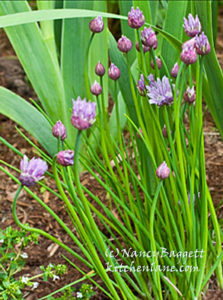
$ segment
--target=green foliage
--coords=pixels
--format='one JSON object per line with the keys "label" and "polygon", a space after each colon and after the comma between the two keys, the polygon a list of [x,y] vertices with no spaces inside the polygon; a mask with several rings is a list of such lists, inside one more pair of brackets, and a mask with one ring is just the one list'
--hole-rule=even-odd
{"label": "green foliage", "polygon": [[[31,242],[38,243],[38,235],[34,233],[28,235],[25,230],[16,230],[11,227],[8,227],[3,231],[0,229],[0,282],[0,299],[23,299],[21,290],[25,287],[25,283],[22,279],[16,280],[15,275],[23,269],[27,257],[27,253],[21,251]],[[28,286],[32,286],[33,283],[29,283]]]}
{"label": "green foliage", "polygon": [[[215,273],[220,286],[223,287],[222,264],[222,234],[206,180],[203,128],[203,111],[202,102],[203,92],[217,124],[221,130],[220,120],[223,113],[220,103],[220,93],[222,89],[222,75],[214,50],[212,37],[211,2],[188,2],[162,1],[165,17],[164,30],[155,26],[151,27],[159,33],[159,48],[145,54],[137,53],[133,47],[132,54],[123,54],[117,48],[117,43],[111,33],[106,30],[92,41],[87,26],[90,17],[99,15],[97,2],[85,3],[63,1],[64,9],[29,12],[27,5],[23,2],[23,9],[27,12],[0,18],[0,26],[16,25],[21,35],[24,31],[29,37],[35,22],[40,21],[42,31],[38,38],[41,42],[43,55],[50,57],[50,67],[55,64],[58,83],[58,88],[63,99],[52,108],[52,98],[46,101],[39,95],[44,111],[44,118],[54,122],[55,115],[51,116],[61,105],[65,104],[61,116],[67,126],[71,98],[73,94],[84,96],[88,95],[89,83],[94,79],[93,68],[100,55],[104,54],[104,64],[107,64],[107,49],[111,61],[120,68],[121,76],[119,80],[109,86],[115,104],[109,121],[107,108],[103,106],[107,101],[107,76],[105,80],[104,94],[97,98],[98,112],[95,124],[87,133],[78,132],[76,136],[75,151],[73,166],[63,167],[57,163],[56,158],[52,159],[40,152],[52,167],[52,173],[46,173],[56,181],[58,193],[44,184],[44,188],[58,197],[63,202],[75,230],[71,229],[52,209],[28,188],[20,185],[13,202],[13,216],[17,225],[32,232],[41,234],[56,243],[82,262],[89,271],[84,271],[71,260],[66,260],[84,276],[80,279],[64,287],[65,295],[55,299],[78,298],[88,299],[93,295],[90,286],[84,285],[75,296],[72,285],[83,280],[89,280],[111,299],[175,299],[199,299],[211,275]],[[199,56],[194,68],[181,62],[177,78],[171,78],[169,72],[174,63],[180,60],[181,43],[186,39],[182,28],[183,18],[190,11],[197,12],[211,43],[212,51],[206,58]],[[74,250],[57,238],[41,229],[30,227],[21,223],[16,214],[16,203],[19,193],[23,188],[56,220],[75,245]],[[151,105],[151,98],[146,91],[142,94],[137,92],[136,81],[141,73],[148,89],[157,87],[163,74],[169,77],[169,90],[167,84],[155,92],[156,100],[168,98],[168,105]],[[131,4],[140,6],[149,21],[154,24],[159,16],[157,4],[146,3],[142,1],[128,1],[124,3],[119,2],[120,9],[125,15]],[[80,162],[106,194],[104,201],[88,187],[82,185],[78,172]],[[62,266],[50,265],[46,267],[41,267],[43,279],[51,278],[55,281],[66,269]],[[105,18],[112,17],[122,20],[121,28],[135,40],[140,40],[139,34],[126,26],[127,17],[100,12]],[[61,41],[45,41],[53,32],[52,21],[63,17],[62,29],[56,32],[62,37]],[[196,99],[194,106],[184,101],[184,93],[188,86],[192,87],[196,84]],[[58,149],[64,149],[73,143],[75,134],[68,125],[68,144],[58,141]],[[194,252],[198,250],[203,252],[205,256],[174,257],[185,253]],[[166,162],[168,175],[160,176],[157,167]],[[16,44],[18,38],[14,27],[7,27],[7,31]],[[161,70],[157,69],[155,55],[161,56],[163,64]],[[69,37],[75,38],[80,32],[84,40],[75,40],[74,44],[70,44]],[[0,169],[18,183],[20,182],[6,169],[0,166]],[[18,10],[18,6],[9,3],[7,8],[13,12]],[[163,250],[171,251],[176,255],[159,255]],[[156,84],[146,78],[150,73],[157,80]],[[126,134],[122,135],[122,126],[127,118]],[[93,277],[97,275],[100,277],[106,289]],[[53,8],[55,3],[45,2],[46,7]],[[18,154],[18,150],[0,139]],[[49,294],[48,300],[55,294],[63,289]],[[21,52],[22,46],[20,42],[16,51]],[[150,66],[151,59],[155,64],[155,70]],[[130,250],[134,251],[129,255],[122,255]],[[30,74],[36,81],[33,69]],[[2,5],[2,10],[6,13],[6,6]],[[162,132],[165,123],[166,135]],[[211,69],[215,69],[215,75],[211,74]],[[79,83],[74,81],[80,75]],[[103,12],[107,4],[103,2]],[[7,168],[11,165],[3,162]],[[4,101],[6,107],[6,91]],[[12,286],[12,290],[16,290],[16,286]]]}
{"label": "green foliage", "polygon": [[[86,300],[90,299],[91,297],[95,295],[95,293],[92,289],[92,286],[88,284],[82,284],[82,285],[78,292],[76,292],[76,288],[74,287],[67,287],[67,288],[63,290],[63,295],[59,297],[55,297],[51,296],[45,298],[48,300],[54,300],[52,299],[61,300],[68,300],[66,299],[73,300],[77,300],[81,299]],[[75,294],[76,296],[73,295]]]}

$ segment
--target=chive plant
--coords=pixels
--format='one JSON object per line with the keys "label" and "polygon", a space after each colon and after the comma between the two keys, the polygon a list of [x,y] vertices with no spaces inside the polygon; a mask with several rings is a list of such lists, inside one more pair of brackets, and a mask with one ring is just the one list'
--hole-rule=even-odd
{"label": "chive plant", "polygon": [[[150,27],[141,29],[146,20],[140,8],[132,8],[128,15],[128,24],[135,32],[138,51],[137,69],[140,73],[140,78],[136,84],[129,57],[129,53],[133,45],[128,37],[122,35],[116,46],[127,66],[127,78],[134,103],[135,120],[131,119],[130,107],[126,107],[126,134],[121,133],[120,114],[118,102],[121,85],[122,71],[112,61],[108,71],[109,78],[114,81],[113,99],[115,103],[116,122],[118,133],[117,139],[110,133],[103,86],[103,76],[106,70],[101,63],[96,64],[95,72],[100,78],[100,85],[97,81],[90,87],[86,66],[85,69],[86,93],[91,93],[96,96],[97,104],[80,97],[73,101],[71,124],[78,130],[74,148],[66,142],[67,136],[66,126],[59,120],[52,128],[52,135],[57,138],[57,154],[52,158],[41,152],[41,159],[23,157],[19,170],[3,162],[7,166],[21,173],[18,179],[0,165],[0,169],[20,185],[13,201],[13,214],[15,221],[21,228],[47,237],[72,254],[74,259],[80,260],[88,269],[87,273],[70,261],[76,269],[112,299],[199,299],[206,290],[211,276],[215,274],[219,286],[223,289],[221,235],[221,230],[206,181],[203,128],[202,91],[204,75],[204,61],[211,49],[208,39],[202,30],[199,18],[191,15],[184,19],[184,28],[187,35],[192,38],[183,43],[180,56],[176,57],[174,67],[170,71],[163,57],[158,53],[156,32]],[[72,249],[61,241],[45,231],[22,224],[17,216],[16,203],[22,189],[32,196],[61,226],[81,252]],[[37,183],[43,186],[62,201],[71,220],[72,228],[65,224],[55,212],[35,194],[31,191],[31,187]],[[81,183],[78,171],[80,163],[105,191],[108,204]],[[92,145],[87,132],[91,131],[95,127],[102,134],[98,152]],[[54,191],[42,182],[44,174],[55,179],[58,191]],[[97,17],[90,22],[90,30],[96,31],[102,28],[101,18]],[[1,137],[1,141],[18,154],[23,155]],[[94,278],[97,274],[103,282],[102,286]],[[82,144],[87,147],[86,153],[81,151]],[[52,173],[48,170],[47,163],[52,166]],[[152,189],[148,182],[149,178],[152,183]],[[104,229],[98,226],[98,220]],[[77,234],[72,233],[75,227]],[[89,44],[93,41],[91,36]],[[42,151],[36,146],[37,151]]]}

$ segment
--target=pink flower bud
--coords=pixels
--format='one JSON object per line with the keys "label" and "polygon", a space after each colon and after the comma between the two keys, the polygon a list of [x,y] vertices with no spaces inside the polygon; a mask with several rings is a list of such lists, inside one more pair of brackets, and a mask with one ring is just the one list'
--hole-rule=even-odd
{"label": "pink flower bud", "polygon": [[52,131],[52,133],[55,137],[59,139],[59,138],[63,141],[67,136],[65,127],[61,121],[60,120],[53,126]]}
{"label": "pink flower bud", "polygon": [[197,60],[197,54],[194,48],[194,47],[189,46],[189,47],[184,48],[181,53],[181,59],[184,63],[188,65],[191,64],[195,63]]}
{"label": "pink flower bud", "polygon": [[97,75],[101,77],[105,74],[105,69],[102,63],[99,61],[96,66],[95,69],[96,76]]}
{"label": "pink flower bud", "polygon": [[176,62],[175,64],[171,70],[171,76],[175,78],[177,77],[179,70],[179,66]]}
{"label": "pink flower bud", "polygon": [[92,94],[96,95],[97,96],[101,94],[102,92],[102,88],[99,83],[95,80],[95,81],[91,87],[91,89],[90,89]]}
{"label": "pink flower bud", "polygon": [[132,49],[132,44],[131,40],[126,37],[127,36],[122,35],[122,36],[118,41],[117,46],[120,51],[126,53]]}
{"label": "pink flower bud", "polygon": [[118,67],[112,63],[111,64],[108,70],[108,76],[113,80],[117,80],[120,76],[120,71]]}
{"label": "pink flower bud", "polygon": [[156,174],[158,178],[163,180],[164,179],[168,178],[170,174],[170,170],[165,161],[157,168],[156,173]]}
{"label": "pink flower bud", "polygon": [[[148,47],[142,44],[143,52],[145,53],[149,51],[150,51],[150,47]],[[137,51],[140,52],[139,42],[137,41],[135,46]]]}
{"label": "pink flower bud", "polygon": [[97,16],[97,17],[90,21],[89,25],[89,29],[94,33],[101,33],[99,32],[103,31],[104,27],[104,23],[102,18],[101,16]]}
{"label": "pink flower bud", "polygon": [[[161,59],[159,59],[156,55],[156,61],[158,69],[161,69],[162,65],[162,63]],[[154,70],[155,68],[154,62],[152,59],[151,61],[151,66]]]}

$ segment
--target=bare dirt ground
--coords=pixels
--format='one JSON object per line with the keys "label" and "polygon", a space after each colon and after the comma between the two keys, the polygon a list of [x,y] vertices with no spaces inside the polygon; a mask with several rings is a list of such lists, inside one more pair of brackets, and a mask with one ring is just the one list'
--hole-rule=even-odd
{"label": "bare dirt ground", "polygon": [[[204,125],[205,141],[205,150],[208,182],[215,206],[218,206],[223,199],[223,188],[222,184],[223,172],[223,142],[217,130],[209,112],[207,112]],[[0,31],[0,85],[4,86],[27,99],[31,97],[35,99],[35,94],[27,81],[24,73],[4,33]],[[72,248],[78,251],[72,244],[54,220],[30,197],[23,193],[19,196],[18,209],[18,215],[23,223],[29,222],[29,224],[35,227],[42,228],[58,238],[64,235],[65,241]],[[38,274],[40,271],[39,267],[42,265],[46,266],[50,263],[64,263],[64,259],[61,256],[62,253],[67,255],[64,251],[52,244],[52,242],[40,236],[39,245],[29,245],[26,250],[28,257],[26,265],[22,273],[28,276]],[[15,227],[11,212],[11,204],[18,186],[0,171],[0,228],[3,229],[11,225]],[[19,134],[15,128],[16,124],[3,115],[0,115],[0,135],[10,142],[14,146],[31,158],[35,154],[34,148],[27,143]],[[40,284],[37,290],[31,292],[27,290],[27,299],[32,300],[37,299],[67,284],[80,278],[80,274],[72,267],[68,264],[68,272],[57,281],[45,283],[39,279]],[[52,209],[58,213],[65,223],[69,223],[62,203],[57,198],[50,196],[46,190],[41,197]],[[0,159],[18,167],[20,158],[5,146],[0,143]],[[217,42],[217,54],[221,65],[223,68],[223,9],[219,14],[219,32]],[[87,187],[99,195],[101,199],[105,201],[105,194],[101,187],[88,174],[84,174],[81,179]],[[204,299],[223,299],[222,291],[217,291],[215,287],[213,278],[210,290]],[[98,290],[92,299],[107,299]],[[87,272],[86,267],[79,263],[78,266]],[[54,184],[48,178],[51,188],[56,188]],[[218,214],[222,216],[222,207]],[[34,187],[34,191],[38,192],[38,188]],[[76,286],[78,291],[81,284]],[[100,278],[97,282],[100,283]]]}

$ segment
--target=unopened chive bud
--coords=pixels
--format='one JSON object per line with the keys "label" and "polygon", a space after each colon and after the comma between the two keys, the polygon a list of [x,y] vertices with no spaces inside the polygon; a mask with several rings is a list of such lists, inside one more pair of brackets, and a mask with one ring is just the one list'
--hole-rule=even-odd
{"label": "unopened chive bud", "polygon": [[61,120],[57,121],[55,125],[54,125],[52,129],[52,133],[55,137],[59,139],[59,137],[62,141],[67,137],[66,130],[66,129],[62,122],[60,121]]}
{"label": "unopened chive bud", "polygon": [[105,69],[102,63],[99,61],[96,66],[95,69],[96,76],[97,75],[101,77],[105,74]]}
{"label": "unopened chive bud", "polygon": [[[157,57],[155,57],[158,69],[161,69],[162,65],[162,63],[161,59],[160,59]],[[155,68],[154,62],[152,59],[151,61],[151,66],[154,70]]]}
{"label": "unopened chive bud", "polygon": [[175,63],[172,69],[171,70],[171,76],[175,78],[177,77],[179,71],[179,67],[178,63]]}
{"label": "unopened chive bud", "polygon": [[170,170],[165,161],[157,168],[156,173],[157,177],[162,180],[168,178],[170,174]]}
{"label": "unopened chive bud", "polygon": [[189,46],[187,47],[186,47],[182,50],[181,55],[181,59],[184,63],[188,65],[191,64],[195,63],[197,60],[197,55],[196,51],[193,46]]}
{"label": "unopened chive bud", "polygon": [[120,76],[120,72],[119,68],[114,64],[112,62],[108,70],[108,75],[110,79],[111,77],[111,79],[116,81]]}
{"label": "unopened chive bud", "polygon": [[127,36],[122,35],[122,36],[118,41],[117,46],[120,51],[125,53],[129,52],[132,48],[132,44],[131,40],[126,37]]}
{"label": "unopened chive bud", "polygon": [[97,17],[90,21],[89,25],[89,29],[94,33],[98,33],[102,32],[104,28],[104,24],[103,20],[101,16],[97,16]]}
{"label": "unopened chive bud", "polygon": [[91,87],[91,89],[90,89],[92,94],[96,95],[97,96],[101,94],[102,92],[102,88],[99,83],[95,80],[95,81]]}

